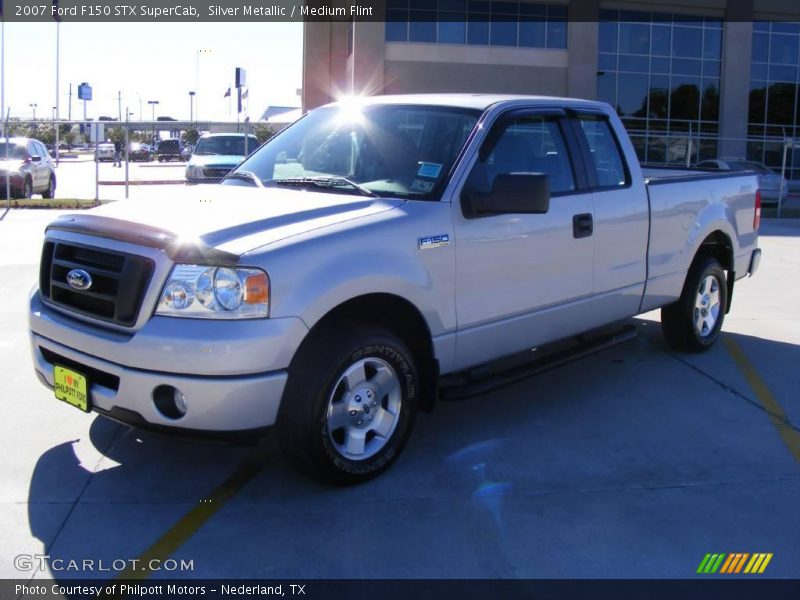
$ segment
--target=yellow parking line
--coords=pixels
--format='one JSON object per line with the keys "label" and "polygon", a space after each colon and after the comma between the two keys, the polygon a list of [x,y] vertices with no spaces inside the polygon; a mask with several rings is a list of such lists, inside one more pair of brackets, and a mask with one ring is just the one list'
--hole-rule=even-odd
{"label": "yellow parking line", "polygon": [[769,416],[770,420],[788,449],[795,459],[800,463],[800,433],[788,424],[789,420],[785,412],[755,368],[732,337],[726,336],[724,340],[724,344],[761,404]]}
{"label": "yellow parking line", "polygon": [[118,575],[116,579],[145,579],[153,573],[150,566],[154,560],[161,563],[170,556],[190,538],[255,476],[259,473],[268,461],[269,456],[262,448],[252,455],[229,477],[206,497],[202,499],[139,557],[136,568],[130,567]]}

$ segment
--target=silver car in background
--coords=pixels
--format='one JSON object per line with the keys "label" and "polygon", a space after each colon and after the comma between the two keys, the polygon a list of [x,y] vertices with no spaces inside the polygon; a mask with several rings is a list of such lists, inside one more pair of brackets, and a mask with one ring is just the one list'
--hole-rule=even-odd
{"label": "silver car in background", "polygon": [[113,161],[115,154],[115,147],[113,143],[107,142],[102,142],[97,144],[96,153],[96,160],[101,162],[104,161]]}
{"label": "silver car in background", "polygon": [[244,158],[256,150],[259,146],[258,139],[253,135],[247,135],[239,133],[204,134],[198,141],[193,151],[186,168],[186,183],[217,183],[242,162]]}
{"label": "silver car in background", "polygon": [[[753,171],[757,174],[763,204],[777,204],[780,195],[783,203],[788,195],[788,181],[780,175],[762,163],[748,160],[730,158],[732,159],[716,159],[701,161],[697,166],[703,168],[711,168],[720,170],[743,171]],[[783,186],[780,185],[783,178]]]}

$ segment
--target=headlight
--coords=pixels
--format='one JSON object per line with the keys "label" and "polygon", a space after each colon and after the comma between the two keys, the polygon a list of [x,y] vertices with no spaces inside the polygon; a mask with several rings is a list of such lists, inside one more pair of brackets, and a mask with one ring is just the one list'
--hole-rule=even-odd
{"label": "headlight", "polygon": [[161,315],[198,318],[220,318],[225,319],[260,318],[269,317],[269,277],[263,270],[250,268],[234,268],[179,264],[174,267],[166,284],[155,313]]}

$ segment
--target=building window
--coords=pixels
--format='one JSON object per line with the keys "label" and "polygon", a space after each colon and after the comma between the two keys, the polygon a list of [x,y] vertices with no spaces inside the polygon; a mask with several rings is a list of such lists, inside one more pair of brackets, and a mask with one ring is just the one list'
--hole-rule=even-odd
{"label": "building window", "polygon": [[527,2],[488,0],[387,0],[386,25],[386,42],[399,42],[480,45],[563,49],[567,47],[567,4],[536,4]]}
{"label": "building window", "polygon": [[641,161],[653,163],[684,163],[689,149],[693,161],[716,157],[719,120],[719,99],[722,45],[722,19],[677,14],[618,10],[601,10],[599,26],[597,89],[598,98],[614,106],[630,135]]}
{"label": "building window", "polygon": [[[800,23],[757,21],[753,25],[748,122],[747,158],[780,170],[783,158],[783,138],[800,136],[800,101],[799,97],[800,75]],[[794,152],[790,149],[787,155],[787,176],[794,179],[800,177],[800,152]]]}

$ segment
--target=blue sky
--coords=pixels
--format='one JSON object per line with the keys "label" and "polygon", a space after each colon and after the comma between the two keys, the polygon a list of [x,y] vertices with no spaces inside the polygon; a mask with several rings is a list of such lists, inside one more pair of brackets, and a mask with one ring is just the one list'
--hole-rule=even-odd
{"label": "blue sky", "polygon": [[[86,80],[93,88],[93,101],[87,103],[87,117],[118,116],[117,92],[122,91],[122,112],[127,105],[133,119],[138,119],[141,98],[142,118],[149,120],[153,115],[147,100],[159,100],[155,115],[189,119],[189,91],[197,89],[197,116],[202,119],[236,119],[235,98],[230,116],[224,93],[233,83],[235,66],[247,69],[250,117],[256,120],[267,105],[300,105],[296,90],[301,86],[302,60],[302,23],[61,23],[60,115],[67,118],[69,82],[73,84],[72,118],[82,118],[83,104],[77,100],[77,84]],[[5,23],[5,102],[13,117],[31,118],[31,103],[37,103],[36,118],[51,118],[55,101],[56,23]],[[199,49],[208,51],[199,55],[199,84],[196,88]]]}

